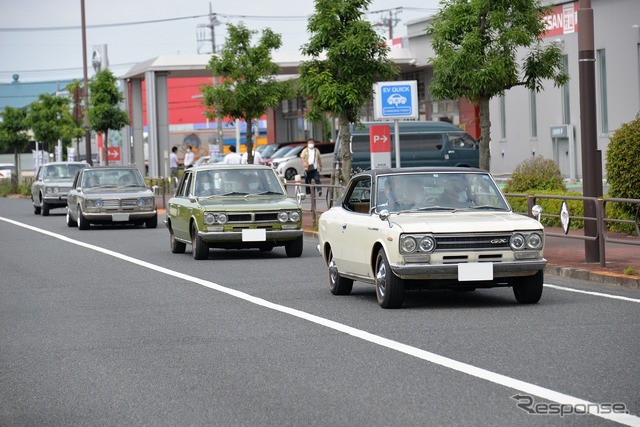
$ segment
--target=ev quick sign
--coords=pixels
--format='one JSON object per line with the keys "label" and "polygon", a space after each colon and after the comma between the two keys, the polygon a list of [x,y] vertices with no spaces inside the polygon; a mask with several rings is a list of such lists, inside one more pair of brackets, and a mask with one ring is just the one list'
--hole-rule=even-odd
{"label": "ev quick sign", "polygon": [[375,101],[374,104],[374,118],[377,120],[392,119],[417,119],[419,115],[418,110],[417,81],[394,81],[390,82],[379,82],[374,84]]}

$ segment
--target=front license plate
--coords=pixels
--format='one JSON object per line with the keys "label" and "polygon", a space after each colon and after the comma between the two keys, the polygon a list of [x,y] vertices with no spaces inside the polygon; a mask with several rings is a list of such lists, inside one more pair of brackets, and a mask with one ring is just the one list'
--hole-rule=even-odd
{"label": "front license plate", "polygon": [[493,264],[489,262],[485,263],[468,263],[458,264],[458,281],[478,281],[493,280]]}
{"label": "front license plate", "polygon": [[112,221],[117,222],[128,221],[129,219],[129,214],[127,213],[116,213],[112,214]]}
{"label": "front license plate", "polygon": [[255,241],[266,241],[266,229],[242,229],[242,241],[246,242]]}

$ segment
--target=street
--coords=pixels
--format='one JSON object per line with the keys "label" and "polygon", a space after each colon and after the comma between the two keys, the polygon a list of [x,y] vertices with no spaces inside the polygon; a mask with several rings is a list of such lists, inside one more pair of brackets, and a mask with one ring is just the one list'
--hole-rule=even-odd
{"label": "street", "polygon": [[138,227],[93,227],[87,231],[66,227],[64,209],[53,210],[48,218],[33,214],[30,199],[0,199],[0,425],[312,425],[316,426],[462,425],[640,425],[640,291],[548,276],[541,302],[536,305],[517,305],[510,289],[489,289],[468,293],[443,291],[409,293],[401,310],[383,310],[377,305],[374,287],[356,282],[351,296],[333,296],[328,289],[328,271],[316,249],[316,238],[306,235],[302,258],[287,258],[282,247],[269,252],[215,250],[205,262],[192,260],[190,246],[185,254],[171,254],[163,214],[157,229]]}

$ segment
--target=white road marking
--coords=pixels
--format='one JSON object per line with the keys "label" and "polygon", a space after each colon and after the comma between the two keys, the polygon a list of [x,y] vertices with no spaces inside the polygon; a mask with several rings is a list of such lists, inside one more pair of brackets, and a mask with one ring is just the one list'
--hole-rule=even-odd
{"label": "white road marking", "polygon": [[598,404],[526,382],[455,360],[427,351],[369,333],[365,331],[295,309],[281,305],[202,279],[181,273],[104,248],[75,240],[65,236],[5,218],[0,217],[2,221],[85,248],[96,251],[151,270],[200,285],[251,303],[256,305],[296,317],[398,352],[497,384],[554,402],[566,405],[584,405],[592,415],[613,421],[624,425],[640,427],[640,417],[631,414],[609,413],[600,413],[596,409]]}
{"label": "white road marking", "polygon": [[583,294],[606,298],[615,299],[629,302],[640,303],[640,299],[633,298],[615,295],[608,294],[597,292],[580,290],[572,288],[565,287],[549,284],[544,284],[544,286],[558,290]]}

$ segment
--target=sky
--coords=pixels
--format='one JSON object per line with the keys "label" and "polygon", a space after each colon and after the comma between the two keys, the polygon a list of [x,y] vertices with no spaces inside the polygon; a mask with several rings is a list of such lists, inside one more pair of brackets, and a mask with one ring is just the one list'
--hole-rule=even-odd
{"label": "sky", "polygon": [[[242,22],[249,28],[259,31],[267,27],[282,35],[283,45],[279,51],[296,51],[309,39],[306,30],[308,16],[314,13],[314,0],[247,0],[235,1],[175,0],[84,0],[89,78],[93,75],[91,56],[95,45],[107,45],[109,68],[118,76],[124,74],[135,64],[160,55],[179,54],[211,54],[211,46],[208,14],[211,8],[220,23],[215,29],[216,45],[222,45],[227,33],[225,24]],[[0,0],[0,83],[11,83],[13,74],[18,74],[20,82],[32,82],[82,78],[83,72],[81,17],[81,0]],[[393,38],[406,36],[406,23],[436,13],[439,6],[439,0],[373,0],[366,15],[371,22],[378,23],[392,14],[398,21],[393,30]],[[208,40],[198,42],[198,32],[203,32]],[[388,29],[380,26],[381,33],[388,37]]]}

